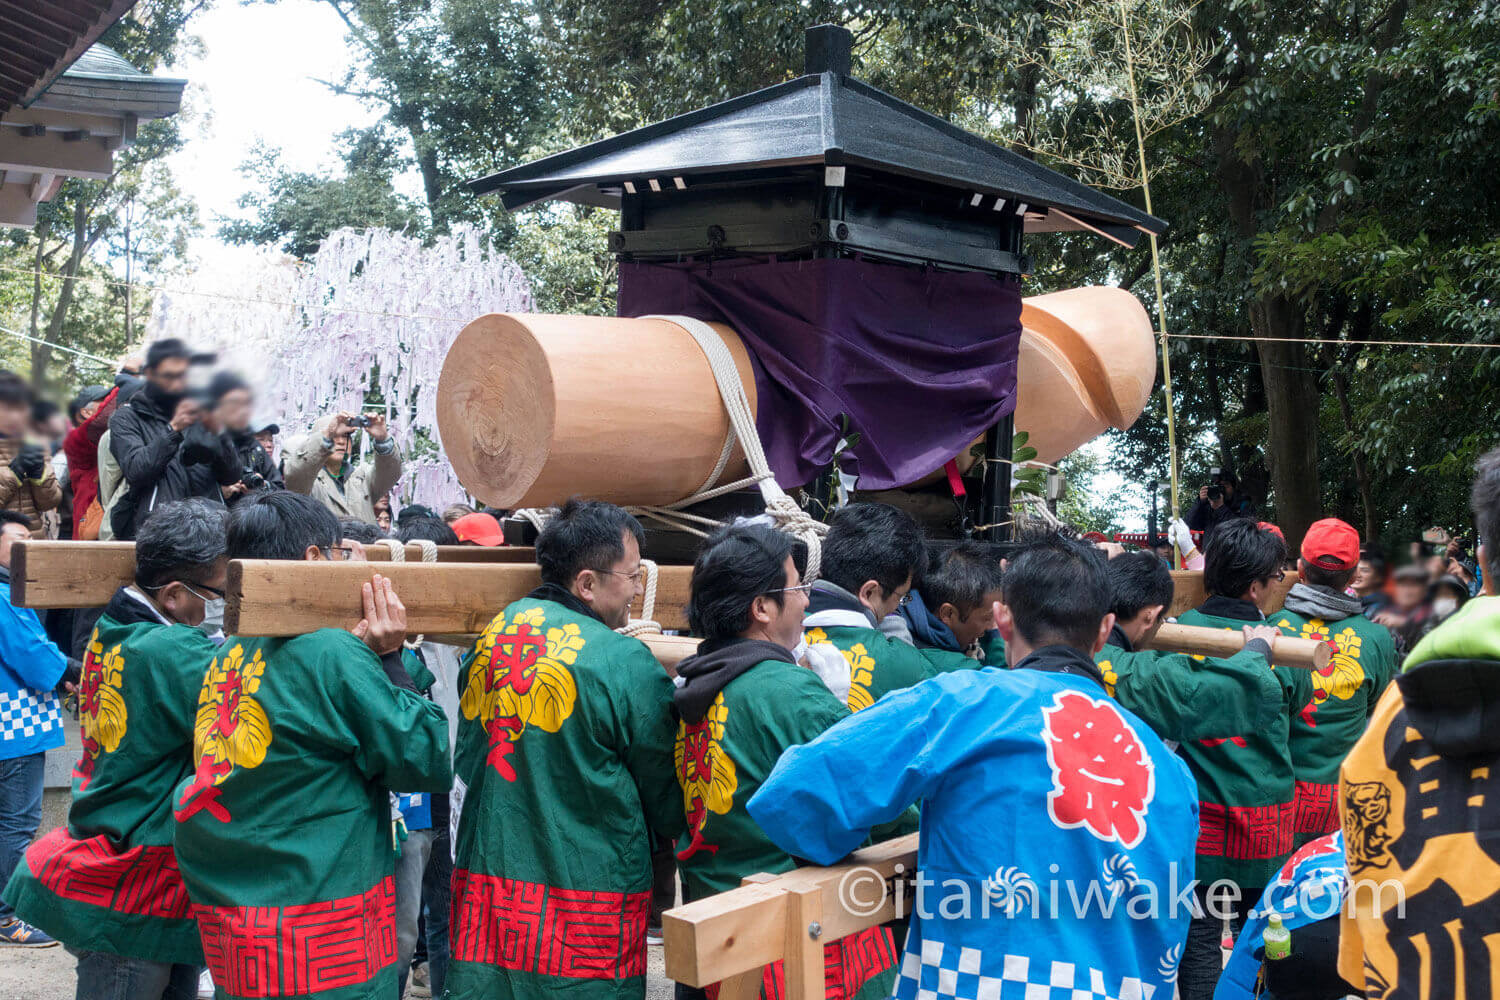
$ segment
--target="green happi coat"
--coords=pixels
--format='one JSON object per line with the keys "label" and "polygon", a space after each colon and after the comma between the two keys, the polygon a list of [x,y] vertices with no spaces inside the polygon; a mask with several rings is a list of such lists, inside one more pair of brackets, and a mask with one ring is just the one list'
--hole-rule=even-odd
{"label": "green happi coat", "polygon": [[315,997],[319,1000],[387,999],[395,994],[394,853],[389,791],[447,793],[451,784],[446,721],[439,707],[390,681],[379,658],[349,632],[324,629],[291,639],[228,637],[203,679],[195,716],[195,772],[180,784],[176,797],[175,852],[198,919],[205,955],[220,998]]}
{"label": "green happi coat", "polygon": [[[1271,724],[1231,738],[1200,739],[1180,744],[1178,752],[1188,764],[1198,785],[1200,833],[1197,847],[1196,876],[1205,887],[1224,878],[1243,888],[1264,888],[1292,851],[1294,777],[1289,745],[1290,718],[1311,698],[1311,683],[1306,670],[1273,667],[1271,672],[1281,686],[1283,702]],[[1259,611],[1249,602],[1212,596],[1201,608],[1186,612],[1177,619],[1181,625],[1238,630],[1264,621]]]}
{"label": "green happi coat", "polygon": [[[729,681],[712,700],[702,720],[678,722],[674,755],[687,829],[679,841],[677,856],[686,900],[694,900],[737,887],[746,876],[758,873],[778,874],[796,867],[793,858],[775,845],[748,814],[745,806],[769,775],[785,749],[813,740],[850,713],[811,670],[781,659],[765,659]],[[872,1000],[889,995],[894,982],[895,944],[888,930],[874,928],[825,947],[825,996],[831,1000],[856,997]],[[762,988],[767,1000],[784,996],[784,969],[779,962],[764,969]]]}
{"label": "green happi coat", "polygon": [[1334,648],[1328,667],[1310,673],[1312,697],[1290,722],[1290,747],[1296,782],[1294,833],[1297,846],[1340,828],[1337,794],[1340,766],[1364,731],[1378,701],[1395,672],[1395,650],[1389,629],[1357,614],[1331,623],[1316,617],[1308,618],[1284,609],[1271,617],[1271,621],[1289,635],[1325,641]]}
{"label": "green happi coat", "polygon": [[850,679],[847,707],[853,713],[868,707],[888,692],[913,686],[936,674],[927,657],[910,644],[890,638],[874,627],[846,625],[812,626],[804,632],[804,640],[810,646],[827,644],[837,649],[849,665]]}
{"label": "green happi coat", "polygon": [[1261,653],[1247,650],[1222,660],[1148,650],[1135,650],[1121,629],[1116,626],[1102,650],[1094,656],[1109,694],[1166,740],[1181,743],[1198,740],[1222,740],[1273,727],[1284,711],[1284,695],[1281,683]]}
{"label": "green happi coat", "polygon": [[677,835],[683,826],[680,794],[673,775],[672,682],[642,642],[613,632],[567,591],[547,586],[508,607],[485,629],[463,671],[456,770],[465,794],[457,833],[447,989],[455,1000],[528,997],[641,998],[645,989],[647,923],[651,902],[651,837]]}
{"label": "green happi coat", "polygon": [[198,691],[217,648],[197,628],[167,623],[137,590],[119,590],[97,622],[81,669],[78,699],[83,752],[74,769],[68,823],[30,845],[4,896],[20,916],[77,950],[92,950],[161,963],[202,964],[202,949],[173,849],[173,794],[179,782],[192,772],[193,727]]}

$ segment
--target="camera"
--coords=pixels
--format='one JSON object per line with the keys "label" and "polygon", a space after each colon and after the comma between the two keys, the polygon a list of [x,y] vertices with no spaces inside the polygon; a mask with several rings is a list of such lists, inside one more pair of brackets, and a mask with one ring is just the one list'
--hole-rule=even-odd
{"label": "camera", "polygon": [[360,415],[349,418],[347,422],[349,426],[356,428],[365,428],[369,426],[370,422],[370,418],[364,415]]}
{"label": "camera", "polygon": [[1221,485],[1216,482],[1206,484],[1206,495],[1208,499],[1215,501],[1221,501],[1224,497],[1223,489]]}
{"label": "camera", "polygon": [[244,470],[240,483],[250,490],[257,490],[265,488],[266,482],[263,476],[252,470]]}

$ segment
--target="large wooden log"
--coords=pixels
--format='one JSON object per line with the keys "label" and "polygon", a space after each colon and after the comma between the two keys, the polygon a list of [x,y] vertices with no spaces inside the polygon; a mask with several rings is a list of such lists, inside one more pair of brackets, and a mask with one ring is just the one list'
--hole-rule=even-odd
{"label": "large wooden log", "polygon": [[1138,300],[1124,289],[1092,285],[1023,299],[1021,320],[1024,331],[1019,352],[1014,429],[1029,432],[1028,445],[1038,450],[1038,460],[1052,464],[1111,427],[1125,429],[1131,426],[1143,410],[1153,386],[1157,365],[1150,318]]}
{"label": "large wooden log", "polygon": [[[535,565],[489,564],[354,563],[234,560],[230,564],[226,596],[225,631],[233,635],[284,636],[301,634],[325,627],[352,628],[361,617],[360,589],[376,571],[390,578],[408,612],[408,630],[413,634],[460,634],[481,632],[499,611],[541,584],[539,568]],[[683,610],[687,603],[691,567],[661,567],[658,582],[656,620],[667,629],[687,628]],[[639,598],[632,611],[640,611]]]}
{"label": "large wooden log", "polygon": [[[12,600],[15,605],[35,609],[97,607],[106,604],[118,588],[132,582],[135,569],[134,542],[64,541],[35,540],[16,543],[12,551]],[[439,563],[509,563],[534,564],[535,549],[527,547],[438,546],[437,553]],[[390,562],[391,554],[385,546],[366,546],[367,559],[372,562]],[[413,543],[404,550],[408,561],[421,562],[421,548]]]}
{"label": "large wooden log", "polygon": [[[441,444],[459,479],[473,496],[491,505],[508,508],[556,505],[575,495],[625,504],[670,504],[693,494],[714,470],[730,425],[706,356],[687,330],[670,321],[634,318],[490,314],[465,326],[447,353],[437,389],[437,412]],[[734,358],[753,411],[756,403],[753,369],[743,343],[727,326],[715,324]],[[741,478],[747,470],[738,447],[722,481]]]}

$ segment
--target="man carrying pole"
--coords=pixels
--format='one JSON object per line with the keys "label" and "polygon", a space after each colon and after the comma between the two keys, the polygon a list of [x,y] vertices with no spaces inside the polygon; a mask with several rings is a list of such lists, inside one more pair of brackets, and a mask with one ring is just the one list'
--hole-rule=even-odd
{"label": "man carrying pole", "polygon": [[499,614],[480,637],[463,676],[456,771],[465,791],[457,835],[447,991],[454,1000],[552,997],[564,992],[574,1000],[639,1000],[645,992],[647,922],[651,904],[653,836],[675,836],[684,828],[681,795],[673,776],[672,682],[644,644],[613,631],[627,623],[630,603],[642,591],[641,528],[631,515],[605,502],[570,500],[546,526],[535,544],[543,585]]}
{"label": "man carrying pole", "polygon": [[[289,638],[228,637],[202,680],[194,723],[195,770],[177,788],[175,850],[219,997],[231,1000],[277,996],[346,1000],[394,996],[397,985],[390,791],[446,793],[451,781],[446,722],[440,709],[417,694],[401,659],[407,614],[388,581],[376,574],[362,589],[364,617],[352,633],[331,628]],[[346,556],[335,516],[310,497],[283,491],[249,496],[232,511],[227,544],[230,558],[318,561]]]}
{"label": "man carrying pole", "polygon": [[[677,855],[687,902],[734,888],[749,874],[786,872],[796,866],[793,858],[769,839],[745,809],[786,748],[807,743],[850,713],[812,672],[797,664],[791,652],[799,643],[808,586],[800,582],[792,538],[764,525],[728,528],[711,538],[695,562],[688,615],[694,632],[704,637],[699,653],[680,662],[677,673],[684,681],[673,697],[680,718],[676,746],[677,775],[688,826]],[[889,995],[896,948],[888,928],[874,927],[824,948],[826,996],[831,1000]],[[762,986],[766,998],[781,996],[785,969],[779,964],[766,967]]]}
{"label": "man carrying pole", "polygon": [[101,614],[86,652],[78,694],[83,753],[73,771],[73,795],[67,823],[32,844],[5,893],[21,917],[45,929],[78,955],[78,1000],[158,1000],[195,994],[203,952],[173,851],[173,792],[191,772],[196,695],[217,649],[198,627],[222,599],[225,582],[226,508],[197,498],[161,504],[143,524],[136,542],[135,583],[119,589]]}

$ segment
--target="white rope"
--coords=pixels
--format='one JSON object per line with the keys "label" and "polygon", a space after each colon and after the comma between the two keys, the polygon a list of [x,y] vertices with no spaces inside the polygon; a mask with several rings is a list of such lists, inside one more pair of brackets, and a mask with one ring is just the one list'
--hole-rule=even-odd
{"label": "white rope", "polygon": [[[758,486],[765,502],[766,512],[778,527],[803,541],[808,550],[806,580],[817,578],[821,563],[821,539],[828,527],[808,515],[776,482],[768,464],[734,358],[720,335],[706,322],[688,316],[660,315],[645,318],[662,319],[680,326],[691,335],[705,354],[719,390],[731,428],[716,467],[697,493],[669,505],[637,507],[632,510],[702,537],[708,533],[690,525],[694,523],[718,527],[717,521],[685,513],[680,509],[753,485]],[[715,485],[725,466],[735,440],[742,446],[751,474],[733,483]]]}
{"label": "white rope", "polygon": [[412,543],[418,545],[421,555],[421,561],[424,563],[436,563],[438,560],[438,547],[436,543],[429,539],[417,539]]}
{"label": "white rope", "polygon": [[651,560],[643,558],[640,563],[641,569],[645,575],[645,582],[641,616],[637,619],[632,619],[624,626],[616,630],[621,634],[633,637],[645,634],[662,634],[662,629],[658,622],[654,620],[654,607],[657,594],[659,570],[658,564]]}
{"label": "white rope", "polygon": [[405,547],[403,543],[395,539],[379,539],[375,542],[389,550],[391,562],[401,563],[405,563]]}

